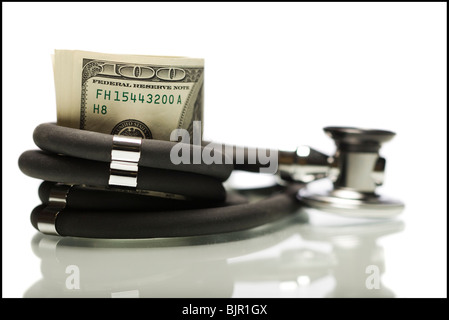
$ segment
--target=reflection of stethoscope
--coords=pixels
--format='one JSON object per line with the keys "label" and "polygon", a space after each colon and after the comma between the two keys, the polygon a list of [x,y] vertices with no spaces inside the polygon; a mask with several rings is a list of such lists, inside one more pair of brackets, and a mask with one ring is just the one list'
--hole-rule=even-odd
{"label": "reflection of stethoscope", "polygon": [[[164,239],[112,240],[74,238],[68,237],[64,238],[38,234],[32,240],[32,250],[41,260],[42,279],[33,284],[26,292],[24,297],[219,297],[254,296],[254,290],[245,293],[239,284],[263,285],[257,288],[257,296],[272,297],[310,296],[345,297],[393,297],[393,292],[380,282],[376,288],[369,287],[370,274],[366,267],[375,266],[378,270],[379,281],[386,268],[381,246],[377,245],[377,239],[401,231],[404,224],[398,220],[391,220],[346,222],[342,225],[309,223],[305,211],[286,218],[254,229],[218,235]],[[275,247],[279,255],[271,255],[270,250]],[[264,291],[265,286],[270,290]]]}
{"label": "reflection of stethoscope", "polygon": [[[389,131],[336,127],[325,128],[325,132],[335,140],[337,147],[334,156],[330,157],[308,147],[301,147],[295,152],[269,150],[278,154],[278,174],[284,183],[268,188],[270,195],[258,201],[251,201],[224,188],[223,183],[235,169],[256,172],[265,165],[259,162],[196,164],[174,164],[170,159],[170,152],[175,142],[132,138],[105,134],[63,127],[49,123],[38,126],[34,132],[34,141],[42,150],[24,151],[19,160],[19,167],[26,175],[45,180],[38,192],[43,203],[34,209],[31,216],[32,223],[40,232],[58,235],[97,238],[142,238],[202,235],[242,230],[255,227],[283,217],[296,210],[301,203],[325,210],[363,217],[378,218],[391,217],[402,211],[403,203],[378,195],[375,191],[376,187],[382,184],[385,165],[385,159],[379,156],[380,143],[390,140],[395,134]],[[328,178],[333,182],[333,188],[316,192],[313,188],[315,179]],[[252,151],[247,148],[232,147],[241,150],[246,157]],[[190,145],[192,152],[203,146]]]}

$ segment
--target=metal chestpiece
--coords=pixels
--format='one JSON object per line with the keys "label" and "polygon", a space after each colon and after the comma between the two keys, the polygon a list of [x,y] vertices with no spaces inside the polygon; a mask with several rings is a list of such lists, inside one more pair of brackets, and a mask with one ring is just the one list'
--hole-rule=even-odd
{"label": "metal chestpiece", "polygon": [[297,198],[307,205],[323,210],[350,216],[377,218],[384,218],[396,215],[402,211],[405,206],[402,202],[382,196],[376,193],[376,188],[383,184],[386,160],[378,155],[381,144],[390,140],[394,137],[395,133],[390,131],[353,128],[349,127],[324,127],[325,133],[335,141],[337,149],[333,156],[329,156],[306,146],[298,147],[295,153],[289,152],[279,152],[279,173],[282,179],[307,183],[307,186],[298,192]]}

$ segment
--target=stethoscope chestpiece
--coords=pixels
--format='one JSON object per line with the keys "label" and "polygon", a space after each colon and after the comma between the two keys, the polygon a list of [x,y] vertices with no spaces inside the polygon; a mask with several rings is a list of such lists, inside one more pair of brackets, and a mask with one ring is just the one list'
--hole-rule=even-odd
{"label": "stethoscope chestpiece", "polygon": [[401,213],[405,205],[400,201],[383,196],[376,193],[376,188],[383,184],[386,160],[378,155],[381,144],[390,140],[394,137],[395,133],[390,131],[382,130],[363,129],[350,127],[324,127],[325,133],[335,141],[337,149],[333,157],[328,157],[328,169],[327,180],[328,186],[323,188],[325,181],[318,180],[308,183],[306,187],[298,191],[297,198],[307,205],[321,210],[348,216],[368,218],[389,218]]}

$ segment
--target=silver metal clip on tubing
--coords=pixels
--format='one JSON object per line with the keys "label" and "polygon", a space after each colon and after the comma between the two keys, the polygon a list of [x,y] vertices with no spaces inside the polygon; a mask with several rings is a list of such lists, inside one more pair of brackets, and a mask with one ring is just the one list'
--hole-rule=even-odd
{"label": "silver metal clip on tubing", "polygon": [[57,183],[52,189],[49,196],[49,202],[47,206],[40,214],[39,219],[37,223],[37,227],[39,231],[46,234],[53,235],[59,235],[59,234],[56,228],[56,220],[58,215],[66,206],[66,201],[69,190],[73,186]]}
{"label": "silver metal clip on tubing", "polygon": [[129,137],[114,135],[111,153],[111,158],[109,182],[109,186],[116,186],[136,188],[137,186],[138,163],[141,155],[141,150],[142,138]]}

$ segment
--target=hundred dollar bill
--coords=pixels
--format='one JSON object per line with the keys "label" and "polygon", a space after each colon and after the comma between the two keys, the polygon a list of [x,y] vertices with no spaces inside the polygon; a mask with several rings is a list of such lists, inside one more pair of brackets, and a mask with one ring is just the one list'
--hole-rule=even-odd
{"label": "hundred dollar bill", "polygon": [[53,65],[56,93],[57,115],[57,123],[63,126],[111,134],[135,136],[148,139],[169,140],[173,129],[185,129],[192,133],[194,120],[203,122],[203,94],[204,60],[195,58],[156,56],[110,54],[71,50],[55,50],[53,57]]}

